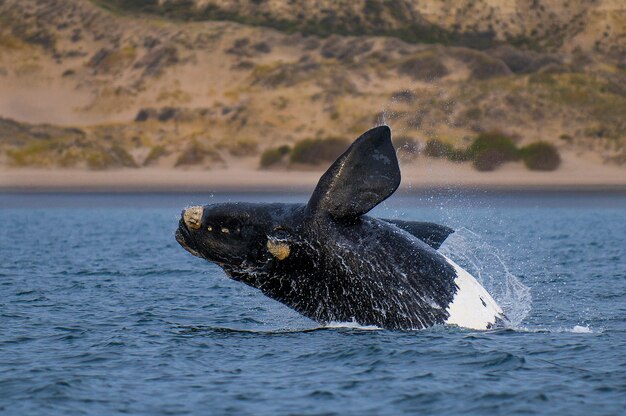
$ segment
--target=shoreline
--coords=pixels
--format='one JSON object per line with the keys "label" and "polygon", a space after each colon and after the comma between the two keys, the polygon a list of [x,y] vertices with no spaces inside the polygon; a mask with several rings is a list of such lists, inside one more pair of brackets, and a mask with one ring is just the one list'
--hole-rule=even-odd
{"label": "shoreline", "polygon": [[[44,193],[48,192],[69,193],[194,193],[198,192],[261,193],[287,192],[292,193],[312,193],[324,169],[303,171],[297,170],[261,170],[243,166],[210,170],[190,170],[159,168],[148,168],[95,171],[72,169],[57,169],[53,170],[25,168],[15,169],[0,169],[0,193]],[[423,163],[411,164],[402,167],[402,182],[398,191],[402,194],[433,191],[517,191],[521,192],[536,191],[626,192],[626,169],[612,166],[594,166],[594,169],[570,169],[566,166],[554,172],[533,172],[515,164],[505,166],[495,172],[478,172],[467,166],[436,160]]]}

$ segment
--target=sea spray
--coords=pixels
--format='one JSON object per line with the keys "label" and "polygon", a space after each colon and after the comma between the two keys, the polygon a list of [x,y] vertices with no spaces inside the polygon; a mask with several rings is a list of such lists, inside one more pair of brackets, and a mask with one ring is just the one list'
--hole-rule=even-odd
{"label": "sea spray", "polygon": [[443,254],[458,263],[477,279],[500,305],[509,320],[511,327],[517,328],[529,313],[531,309],[532,298],[530,288],[523,284],[518,277],[512,273],[498,254],[497,249],[489,244],[479,235],[466,228],[461,228],[447,238],[439,250]]}

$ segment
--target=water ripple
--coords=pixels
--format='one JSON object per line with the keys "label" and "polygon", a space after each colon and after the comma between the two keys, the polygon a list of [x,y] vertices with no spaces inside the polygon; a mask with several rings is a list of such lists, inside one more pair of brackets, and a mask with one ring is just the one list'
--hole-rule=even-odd
{"label": "water ripple", "polygon": [[[126,208],[83,208],[92,204],[89,196],[78,197],[81,207],[39,208],[26,217],[20,209],[0,209],[0,229],[19,229],[22,239],[0,239],[0,413],[9,415],[152,414],[322,415],[433,414],[547,414],[558,415],[621,414],[626,406],[625,317],[626,235],[618,225],[626,223],[625,200],[598,196],[602,203],[573,207],[531,208],[545,201],[528,196],[512,207],[490,209],[488,197],[478,208],[433,198],[425,202],[414,195],[379,208],[374,214],[389,217],[387,209],[411,219],[434,221],[471,230],[473,242],[447,246],[459,257],[481,262],[483,276],[521,323],[510,327],[481,332],[441,326],[419,331],[390,331],[344,323],[321,326],[231,280],[217,268],[186,254],[172,239],[179,208],[147,208],[163,197],[169,207],[188,204],[190,196],[152,196],[149,203],[125,204]],[[524,288],[531,288],[532,306]],[[37,206],[47,206],[43,195]],[[479,254],[491,250],[498,256]]]}

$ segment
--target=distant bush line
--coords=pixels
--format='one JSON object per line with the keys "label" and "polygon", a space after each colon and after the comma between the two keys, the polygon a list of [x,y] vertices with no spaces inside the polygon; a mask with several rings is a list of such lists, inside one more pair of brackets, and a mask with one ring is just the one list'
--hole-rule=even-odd
{"label": "distant bush line", "polygon": [[522,160],[527,168],[531,170],[550,171],[557,169],[561,163],[561,159],[557,149],[554,145],[546,142],[536,142],[520,148],[516,144],[513,138],[501,132],[493,131],[479,134],[467,149],[458,149],[449,144],[437,139],[431,139],[427,141],[424,151],[427,156],[435,158],[444,158],[456,162],[470,161],[475,169],[482,171],[493,171],[506,162]]}
{"label": "distant bush line", "polygon": [[[318,19],[283,19],[267,13],[261,13],[253,15],[244,15],[236,11],[231,11],[214,4],[206,4],[200,8],[194,0],[182,0],[161,2],[157,0],[92,0],[97,4],[104,8],[112,11],[151,14],[176,20],[191,21],[231,21],[247,25],[268,27],[287,33],[299,32],[303,34],[325,37],[335,34],[346,36],[361,36],[366,35],[396,37],[410,43],[425,43],[463,46],[478,49],[486,49],[502,43],[496,39],[496,34],[492,30],[467,32],[446,29],[424,21],[418,21],[399,12],[396,3],[383,0],[368,0],[362,10],[363,20],[357,16],[342,16],[335,13],[329,13]],[[531,39],[518,37],[507,39],[509,43],[537,48],[536,43]],[[388,15],[390,19],[379,19],[380,15]]]}
{"label": "distant bush line", "polygon": [[[427,141],[423,150],[425,155],[432,158],[443,158],[455,162],[471,162],[473,167],[480,171],[493,171],[506,162],[521,160],[529,170],[550,171],[557,169],[562,161],[555,146],[546,142],[536,142],[520,148],[516,144],[512,137],[497,131],[492,131],[479,134],[466,149],[456,148],[450,144],[437,139],[431,139]],[[266,149],[261,155],[260,168],[268,168],[282,163],[315,165],[332,162],[347,149],[350,143],[344,139],[330,137],[323,139],[306,139],[298,141],[292,148],[286,145]],[[420,149],[419,141],[407,136],[399,136],[393,139],[394,146],[400,159],[411,161],[418,157]]]}
{"label": "distant bush line", "polygon": [[332,137],[321,139],[305,139],[296,142],[292,148],[286,145],[267,149],[261,154],[260,167],[265,168],[270,167],[286,160],[288,155],[289,163],[294,164],[317,165],[321,163],[328,163],[332,162],[344,152],[349,146],[350,142],[345,139]]}

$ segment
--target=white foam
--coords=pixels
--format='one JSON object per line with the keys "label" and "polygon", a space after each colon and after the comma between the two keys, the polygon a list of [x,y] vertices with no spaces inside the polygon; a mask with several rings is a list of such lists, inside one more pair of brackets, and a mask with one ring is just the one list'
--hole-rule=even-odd
{"label": "white foam", "polygon": [[513,329],[518,332],[539,333],[566,333],[589,334],[601,333],[604,331],[601,329],[593,329],[587,326],[582,326],[576,325],[571,328],[566,328],[560,327],[556,328],[538,327],[528,327],[524,326]]}
{"label": "white foam", "polygon": [[452,303],[448,306],[447,311],[450,317],[446,320],[446,324],[456,325],[461,327],[479,330],[486,330],[496,323],[497,318],[503,319],[503,311],[491,296],[480,284],[473,276],[451,260],[444,256],[449,264],[453,266],[457,275],[454,281],[458,288]]}
{"label": "white foam", "polygon": [[499,250],[489,244],[479,235],[465,228],[461,228],[451,235],[447,239],[439,250],[440,253],[459,262],[492,296],[505,313],[506,319],[505,323],[507,327],[516,329],[521,327],[523,321],[531,310],[532,300],[530,289],[522,283],[520,279],[511,272],[499,255]]}
{"label": "white foam", "polygon": [[340,322],[332,321],[325,325],[326,328],[344,328],[364,330],[383,330],[379,327],[374,325],[362,325],[354,321],[348,322]]}

